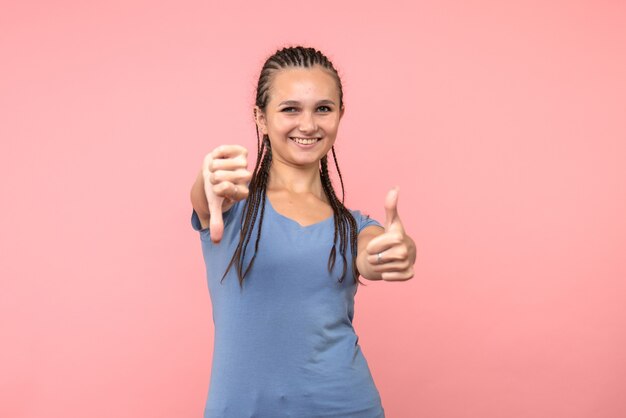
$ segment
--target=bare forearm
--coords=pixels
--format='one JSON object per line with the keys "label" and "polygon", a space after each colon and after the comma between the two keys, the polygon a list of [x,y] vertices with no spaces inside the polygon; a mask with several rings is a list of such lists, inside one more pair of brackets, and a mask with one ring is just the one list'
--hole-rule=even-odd
{"label": "bare forearm", "polygon": [[193,185],[191,190],[190,195],[191,202],[193,207],[200,217],[207,218],[209,217],[209,210],[208,203],[206,195],[204,188],[204,179],[203,174],[201,169]]}

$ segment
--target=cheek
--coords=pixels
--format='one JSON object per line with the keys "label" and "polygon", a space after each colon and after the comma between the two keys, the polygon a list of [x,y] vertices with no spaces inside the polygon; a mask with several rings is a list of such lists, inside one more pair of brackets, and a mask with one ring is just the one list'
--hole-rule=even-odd
{"label": "cheek", "polygon": [[338,127],[336,124],[332,123],[325,123],[327,124],[323,124],[319,125],[324,131],[328,136],[334,136],[338,131]]}
{"label": "cheek", "polygon": [[293,126],[290,124],[284,121],[277,121],[277,122],[273,124],[270,128],[272,130],[276,133],[280,133],[279,134],[288,132],[292,130]]}
{"label": "cheek", "polygon": [[340,121],[338,117],[336,118],[327,118],[323,123],[326,128],[330,131],[337,131],[339,126]]}

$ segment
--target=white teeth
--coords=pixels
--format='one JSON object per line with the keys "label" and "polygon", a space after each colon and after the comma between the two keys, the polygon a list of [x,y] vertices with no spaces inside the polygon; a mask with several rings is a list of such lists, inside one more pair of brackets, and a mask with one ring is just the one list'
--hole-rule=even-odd
{"label": "white teeth", "polygon": [[291,137],[291,139],[298,143],[308,145],[306,144],[311,144],[317,142],[318,139],[316,138],[311,139],[301,138]]}

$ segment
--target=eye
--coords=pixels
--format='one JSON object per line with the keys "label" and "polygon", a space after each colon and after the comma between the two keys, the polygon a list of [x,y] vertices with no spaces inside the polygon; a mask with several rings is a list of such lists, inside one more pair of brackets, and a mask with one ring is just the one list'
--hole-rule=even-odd
{"label": "eye", "polygon": [[324,112],[329,112],[333,110],[330,107],[326,106],[321,106],[317,109],[319,109],[323,108],[328,109]]}
{"label": "eye", "polygon": [[282,112],[286,112],[291,113],[288,111],[292,110],[294,110],[297,108],[293,107],[287,107],[285,108],[284,108],[280,111]]}

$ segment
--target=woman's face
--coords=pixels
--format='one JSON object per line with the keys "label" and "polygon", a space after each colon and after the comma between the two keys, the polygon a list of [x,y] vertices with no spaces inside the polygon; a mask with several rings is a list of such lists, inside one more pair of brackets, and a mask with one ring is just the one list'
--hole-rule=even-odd
{"label": "woman's face", "polygon": [[318,168],[319,160],[327,154],[335,142],[340,120],[345,110],[339,108],[339,92],[334,78],[325,70],[319,67],[303,68],[282,69],[275,75],[270,87],[265,114],[257,106],[257,123],[261,131],[269,136],[272,149],[272,159],[293,166],[304,166],[313,165]]}

